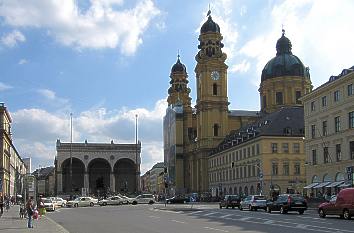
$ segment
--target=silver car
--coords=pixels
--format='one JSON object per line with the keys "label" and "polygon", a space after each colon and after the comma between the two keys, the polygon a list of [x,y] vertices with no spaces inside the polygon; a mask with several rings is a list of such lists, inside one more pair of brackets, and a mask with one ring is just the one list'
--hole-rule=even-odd
{"label": "silver car", "polygon": [[133,199],[132,203],[133,205],[140,204],[154,204],[155,202],[154,196],[151,194],[142,194],[140,195],[139,195],[135,198]]}
{"label": "silver car", "polygon": [[123,199],[118,196],[113,196],[111,197],[104,199],[98,201],[98,204],[102,206],[111,205],[121,205],[125,202],[127,201]]}
{"label": "silver car", "polygon": [[44,208],[48,211],[55,211],[56,207],[55,203],[50,199],[48,197],[47,199],[43,199]]}
{"label": "silver car", "polygon": [[241,210],[246,209],[251,210],[249,211],[261,209],[266,210],[266,198],[265,196],[257,195],[252,195],[248,196],[241,201],[239,209]]}
{"label": "silver car", "polygon": [[90,197],[79,197],[74,200],[70,201],[67,202],[67,207],[76,207],[91,206],[95,206],[93,205],[98,204],[98,200]]}

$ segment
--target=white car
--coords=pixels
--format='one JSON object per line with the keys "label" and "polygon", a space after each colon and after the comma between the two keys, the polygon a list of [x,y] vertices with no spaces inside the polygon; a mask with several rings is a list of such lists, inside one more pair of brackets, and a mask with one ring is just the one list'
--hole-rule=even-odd
{"label": "white car", "polygon": [[134,205],[139,204],[154,204],[155,202],[154,196],[151,194],[142,194],[140,195],[139,195],[135,198],[132,200],[132,204]]}
{"label": "white car", "polygon": [[125,201],[126,203],[126,200],[118,196],[114,196],[104,199],[98,201],[98,204],[102,206],[111,205],[122,205]]}
{"label": "white car", "polygon": [[62,198],[58,197],[56,197],[55,196],[54,201],[57,206],[65,207],[67,202],[67,201]]}
{"label": "white car", "polygon": [[55,203],[50,199],[48,198],[46,199],[41,200],[43,201],[44,207],[47,211],[55,211],[56,207]]}
{"label": "white car", "polygon": [[130,198],[126,196],[119,194],[117,194],[117,196],[123,199],[123,203],[126,204],[131,204],[132,203],[134,198]]}
{"label": "white car", "polygon": [[78,207],[91,206],[91,207],[95,205],[96,204],[98,204],[98,200],[90,197],[79,197],[74,200],[70,201],[69,201],[65,204],[69,207]]}

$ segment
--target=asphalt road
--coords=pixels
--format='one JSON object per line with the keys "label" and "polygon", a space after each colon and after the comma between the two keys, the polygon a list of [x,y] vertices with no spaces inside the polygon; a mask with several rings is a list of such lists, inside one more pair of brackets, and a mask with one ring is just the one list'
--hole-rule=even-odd
{"label": "asphalt road", "polygon": [[334,217],[319,218],[315,210],[309,210],[302,215],[294,212],[284,215],[274,212],[268,214],[261,210],[257,211],[241,211],[237,209],[220,209],[215,205],[198,205],[191,210],[188,205],[175,205],[177,209],[170,205],[165,210],[161,204],[155,204],[153,205],[138,205],[134,206],[130,205],[98,207],[74,208],[64,208],[52,213],[48,213],[47,216],[62,226],[71,233],[157,233],[178,233],[223,232],[273,233],[280,232],[328,232],[345,233],[354,232],[354,220],[345,220]]}

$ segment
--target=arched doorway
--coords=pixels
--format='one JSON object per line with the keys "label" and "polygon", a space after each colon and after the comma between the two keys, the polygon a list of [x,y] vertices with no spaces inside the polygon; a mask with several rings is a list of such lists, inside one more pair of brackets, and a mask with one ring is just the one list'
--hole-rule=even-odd
{"label": "arched doorway", "polygon": [[255,194],[254,191],[254,187],[253,184],[250,188],[250,195],[254,195]]}
{"label": "arched doorway", "polygon": [[70,176],[70,158],[65,160],[64,160],[61,167],[62,169],[62,182],[63,192],[66,193],[81,193],[81,188],[85,187],[84,186],[84,180],[85,166],[83,162],[79,159],[77,158],[72,158],[72,179]]}
{"label": "arched doorway", "polygon": [[96,159],[94,159],[89,163],[88,167],[89,179],[89,183],[90,193],[93,193],[99,196],[105,196],[110,186],[110,177],[111,169],[110,165],[107,160],[99,158]]}
{"label": "arched doorway", "polygon": [[121,159],[116,162],[114,166],[115,186],[116,192],[125,193],[134,193],[137,191],[136,188],[137,183],[136,180],[136,168],[135,164],[132,160],[128,159]]}

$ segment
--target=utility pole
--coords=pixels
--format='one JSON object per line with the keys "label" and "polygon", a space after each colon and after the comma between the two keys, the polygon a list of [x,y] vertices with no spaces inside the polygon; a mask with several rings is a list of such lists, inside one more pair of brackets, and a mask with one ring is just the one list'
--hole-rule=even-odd
{"label": "utility pole", "polygon": [[139,180],[140,178],[139,173],[138,156],[138,114],[136,114],[135,117],[135,147],[136,151],[135,149],[136,155],[136,191],[138,194],[139,188]]}
{"label": "utility pole", "polygon": [[73,189],[72,172],[72,148],[73,136],[73,132],[72,115],[74,114],[70,113],[70,191],[72,194]]}

